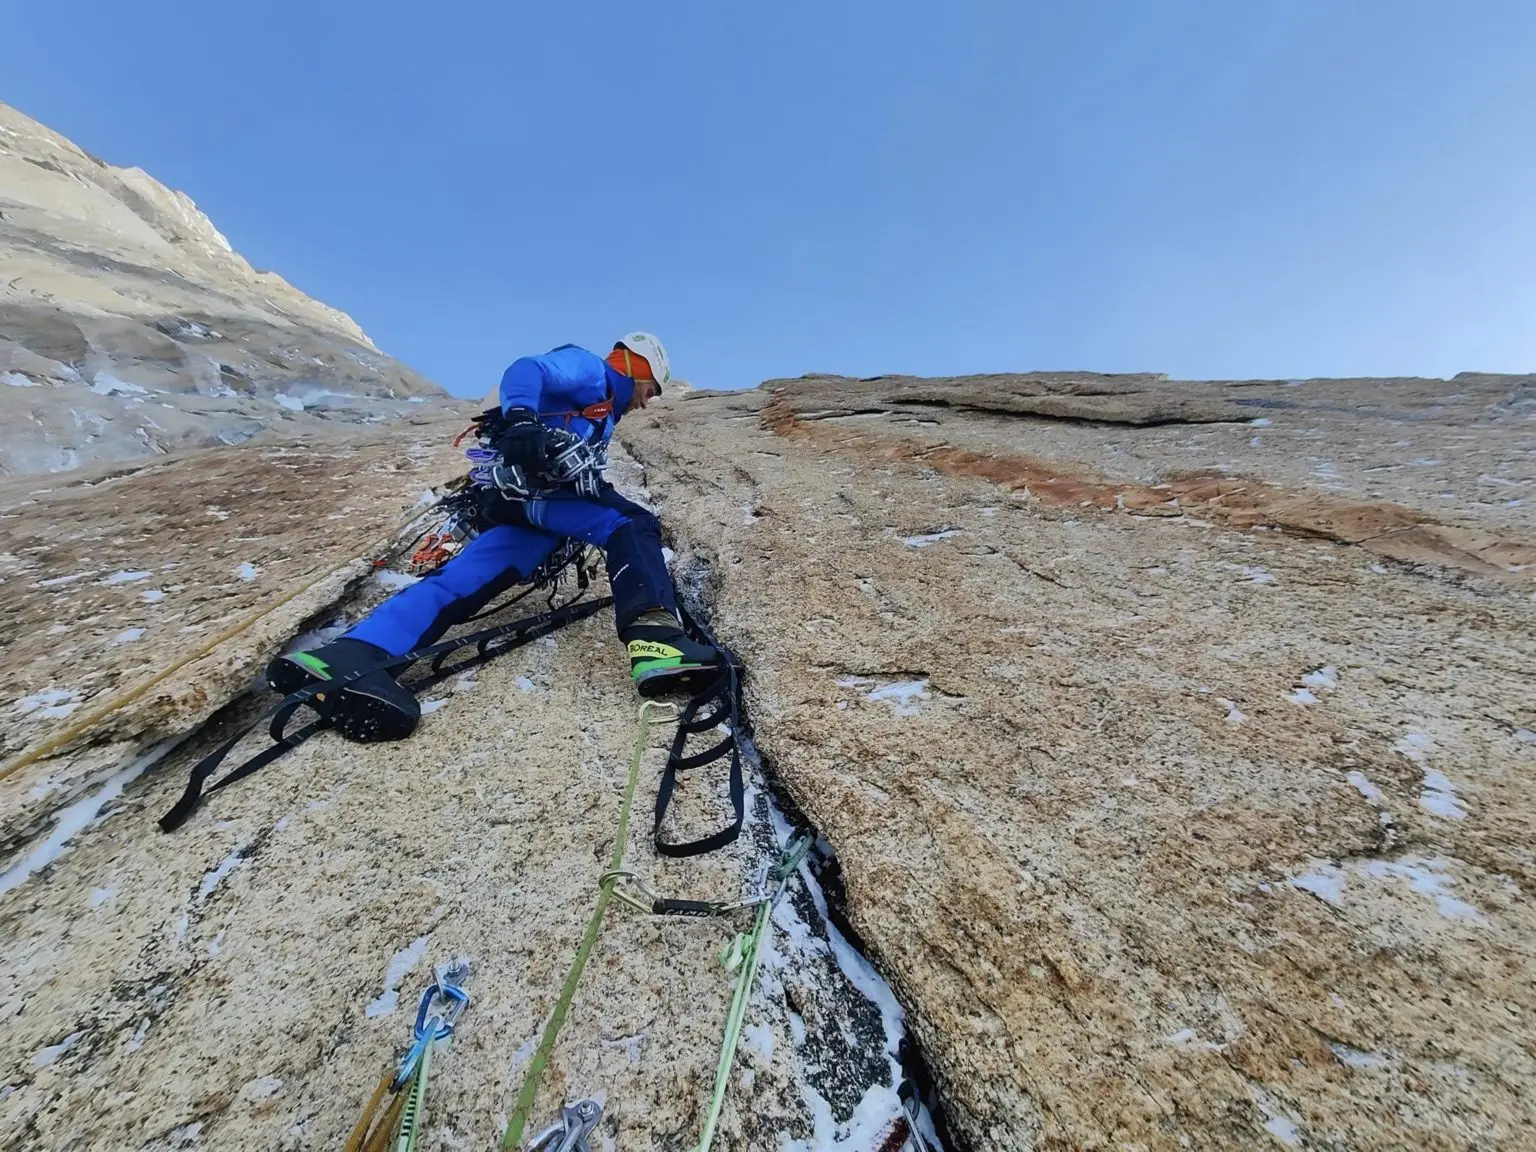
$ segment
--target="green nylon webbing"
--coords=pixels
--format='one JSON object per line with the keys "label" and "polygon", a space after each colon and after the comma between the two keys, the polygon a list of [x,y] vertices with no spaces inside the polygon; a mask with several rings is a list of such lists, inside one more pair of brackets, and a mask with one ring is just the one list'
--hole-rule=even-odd
{"label": "green nylon webbing", "polygon": [[434,1041],[428,1041],[423,1048],[419,1064],[409,1091],[409,1096],[402,1114],[399,1133],[396,1143],[396,1152],[416,1152],[419,1135],[424,1117],[428,1075]]}
{"label": "green nylon webbing", "polygon": [[[598,899],[556,1003],[528,1069],[506,1132],[501,1142],[502,1149],[518,1149],[533,1106],[541,1078],[569,1009],[585,966],[594,947],[617,877],[610,877],[601,887]],[[647,700],[638,711],[637,732],[620,812],[619,825],[608,873],[622,870],[632,806],[647,740],[652,708],[668,707]]]}
{"label": "green nylon webbing", "polygon": [[772,903],[765,903],[758,906],[753,926],[749,932],[738,935],[722,956],[728,967],[733,959],[741,964],[726,1024],[711,1103],[695,1152],[709,1152],[728,1087],[731,1070],[757,970],[763,942],[769,932],[769,919]]}

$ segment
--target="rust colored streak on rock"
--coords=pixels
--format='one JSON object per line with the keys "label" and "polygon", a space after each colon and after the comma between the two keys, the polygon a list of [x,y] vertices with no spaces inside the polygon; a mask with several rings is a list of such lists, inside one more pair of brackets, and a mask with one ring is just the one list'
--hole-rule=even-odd
{"label": "rust colored streak on rock", "polygon": [[1516,583],[1531,583],[1530,569],[1536,569],[1536,546],[1435,522],[1411,508],[1385,501],[1358,501],[1317,493],[1292,493],[1262,481],[1213,473],[1183,473],[1158,486],[1115,481],[1021,454],[991,454],[866,432],[854,433],[799,420],[782,397],[776,397],[760,414],[761,427],[779,436],[875,462],[921,464],[952,476],[981,479],[1015,490],[1027,489],[1032,497],[1052,506],[1120,511],[1140,516],[1166,517],[1192,513],[1237,528],[1271,527],[1361,547],[1395,560],[1448,567]]}

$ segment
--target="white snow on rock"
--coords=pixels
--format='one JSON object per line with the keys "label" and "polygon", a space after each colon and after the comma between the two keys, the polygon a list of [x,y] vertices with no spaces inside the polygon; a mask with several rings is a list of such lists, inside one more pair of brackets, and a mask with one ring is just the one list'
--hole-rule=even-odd
{"label": "white snow on rock", "polygon": [[1291,879],[1291,886],[1314,895],[1328,903],[1337,907],[1342,907],[1346,878],[1343,871],[1331,863],[1319,862],[1309,871]]}
{"label": "white snow on rock", "polygon": [[36,588],[49,588],[61,586],[95,575],[96,571],[85,571],[64,576],[51,578],[34,583],[31,587]]}
{"label": "white snow on rock", "polygon": [[1423,733],[1415,731],[1410,731],[1394,742],[1394,748],[1416,763],[1423,763],[1429,746],[1429,738]]}
{"label": "white snow on rock", "polygon": [[1476,907],[1448,893],[1455,880],[1446,871],[1445,861],[1437,858],[1425,859],[1414,857],[1406,857],[1398,861],[1372,860],[1364,864],[1364,873],[1374,879],[1403,879],[1409,882],[1414,892],[1431,897],[1441,915],[1449,919],[1468,920],[1481,923],[1482,916]]}
{"label": "white snow on rock", "polygon": [[947,528],[934,533],[904,537],[902,541],[905,545],[915,548],[924,548],[939,541],[961,534],[959,529]]}
{"label": "white snow on rock", "polygon": [[89,898],[89,907],[94,910],[111,899],[118,893],[117,888],[109,886],[93,888]]}
{"label": "white snow on rock", "polygon": [[1318,697],[1314,695],[1311,691],[1305,688],[1301,688],[1296,690],[1288,699],[1293,703],[1300,705],[1314,705],[1319,703]]}
{"label": "white snow on rock", "polygon": [[200,906],[209,898],[221,882],[225,878],[244,862],[245,844],[235,848],[217,867],[204,875],[193,903]]}
{"label": "white snow on rock", "polygon": [[1339,1042],[1329,1042],[1329,1047],[1339,1061],[1349,1067],[1365,1070],[1385,1067],[1389,1061],[1379,1054],[1360,1050]]}
{"label": "white snow on rock", "polygon": [[69,1035],[60,1043],[46,1047],[33,1054],[30,1061],[32,1067],[38,1069],[50,1067],[77,1045],[84,1037],[86,1033],[82,1031]]}
{"label": "white snow on rock", "polygon": [[105,373],[97,373],[94,383],[90,385],[90,390],[99,395],[105,396],[118,395],[143,397],[149,394],[145,388],[137,385],[121,381]]}
{"label": "white snow on rock", "polygon": [[79,693],[73,690],[50,689],[21,698],[13,706],[13,711],[21,715],[30,715],[35,719],[54,719],[70,715],[79,705]]}
{"label": "white snow on rock", "polygon": [[411,941],[406,948],[394,954],[388,964],[385,975],[383,994],[368,1004],[365,1009],[365,1014],[369,1019],[392,1013],[398,1001],[398,986],[407,974],[419,964],[425,954],[429,940],[429,935],[424,935]]}
{"label": "white snow on rock", "polygon": [[1380,804],[1383,799],[1383,795],[1361,771],[1350,771],[1346,776],[1346,780],[1365,798],[1370,802]]}
{"label": "white snow on rock", "polygon": [[18,372],[7,371],[0,374],[0,383],[13,387],[24,388],[41,387],[41,384]]}
{"label": "white snow on rock", "polygon": [[275,402],[281,407],[290,411],[300,412],[305,411],[305,400],[282,393],[277,393],[274,397]]}
{"label": "white snow on rock", "polygon": [[38,871],[54,862],[66,852],[71,839],[94,821],[104,807],[119,797],[127,785],[188,737],[188,733],[167,740],[151,748],[137,759],[108,779],[99,790],[60,811],[53,831],[0,876],[0,895],[14,889]]}
{"label": "white snow on rock", "polygon": [[1242,724],[1248,719],[1247,715],[1240,710],[1234,701],[1224,698],[1216,698],[1216,702],[1228,710],[1225,719],[1228,723],[1237,724]]}
{"label": "white snow on rock", "polygon": [[148,589],[141,593],[141,599],[148,603],[158,603],[165,598],[165,592],[159,589]]}
{"label": "white snow on rock", "polygon": [[1450,894],[1454,881],[1444,859],[1410,856],[1395,860],[1352,861],[1346,869],[1327,861],[1314,861],[1309,870],[1291,879],[1290,886],[1309,893],[1337,908],[1346,907],[1346,896],[1351,880],[1367,879],[1379,882],[1398,880],[1408,881],[1412,892],[1432,898],[1439,914],[1447,919],[1482,923],[1483,917],[1475,906]]}
{"label": "white snow on rock", "polygon": [[1338,687],[1338,668],[1331,666],[1325,666],[1305,674],[1302,678],[1302,684],[1309,688],[1324,690],[1332,690]]}
{"label": "white snow on rock", "polygon": [[1240,570],[1243,576],[1252,583],[1263,585],[1273,585],[1277,584],[1277,578],[1262,566],[1241,566]]}
{"label": "white snow on rock", "polygon": [[536,686],[532,680],[526,675],[520,675],[514,678],[514,683],[519,690],[526,693],[532,692],[536,690]]}
{"label": "white snow on rock", "polygon": [[260,573],[260,569],[249,561],[242,563],[234,569],[234,573],[240,580],[248,582],[256,580]]}
{"label": "white snow on rock", "polygon": [[1453,785],[1447,777],[1438,771],[1431,769],[1424,769],[1424,785],[1418,800],[1420,806],[1433,815],[1443,818],[1460,820],[1466,818],[1467,812],[1461,800],[1456,796]]}
{"label": "white snow on rock", "polygon": [[113,586],[140,581],[149,577],[151,572],[144,570],[137,571],[121,570],[99,582],[104,585]]}
{"label": "white snow on rock", "polygon": [[447,700],[439,698],[428,698],[420,702],[420,710],[423,716],[433,713],[443,707]]}
{"label": "white snow on rock", "polygon": [[1249,421],[1249,425],[1256,427],[1267,427],[1272,425],[1272,419],[1265,417],[1258,417]]}
{"label": "white snow on rock", "polygon": [[109,643],[113,646],[118,646],[136,641],[144,636],[146,629],[142,627],[128,628],[114,636]]}
{"label": "white snow on rock", "polygon": [[421,577],[411,575],[387,569],[380,569],[375,572],[375,578],[378,584],[387,590],[393,592],[413,585],[419,581]]}
{"label": "white snow on rock", "polygon": [[869,700],[889,703],[897,715],[911,716],[919,713],[918,700],[926,698],[928,681],[924,680],[894,682],[873,690],[869,694]]}
{"label": "white snow on rock", "polygon": [[1251,1097],[1266,1119],[1264,1126],[1269,1133],[1282,1143],[1294,1147],[1299,1147],[1302,1143],[1298,1122],[1282,1110],[1278,1104],[1261,1089],[1255,1085],[1250,1085]]}

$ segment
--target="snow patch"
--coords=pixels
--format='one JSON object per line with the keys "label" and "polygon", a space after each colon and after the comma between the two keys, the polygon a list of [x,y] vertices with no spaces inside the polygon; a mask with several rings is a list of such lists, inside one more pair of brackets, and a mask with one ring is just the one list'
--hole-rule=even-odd
{"label": "snow patch", "polygon": [[245,845],[239,845],[214,869],[205,875],[194,899],[194,904],[200,906],[209,898],[220,883],[225,878],[244,862]]}
{"label": "snow patch", "polygon": [[1261,1089],[1256,1086],[1250,1086],[1250,1093],[1253,1100],[1266,1119],[1264,1127],[1270,1134],[1288,1146],[1299,1147],[1302,1141],[1298,1123],[1295,1119],[1287,1114]]}
{"label": "snow patch", "polygon": [[1306,687],[1322,690],[1332,690],[1337,688],[1339,674],[1337,668],[1332,666],[1325,666],[1305,674],[1302,678],[1302,682]]}
{"label": "snow patch", "polygon": [[918,700],[926,698],[928,681],[922,680],[894,682],[872,690],[867,697],[871,700],[889,703],[897,715],[910,716],[919,714]]}
{"label": "snow patch", "polygon": [[89,905],[90,909],[96,909],[117,895],[117,888],[109,886],[105,887],[92,888],[89,899]]}
{"label": "snow patch", "polygon": [[95,575],[96,571],[85,571],[64,576],[51,578],[34,583],[31,587],[36,588],[50,588],[64,585]]}
{"label": "snow patch", "polygon": [[526,675],[520,675],[514,678],[514,683],[519,690],[526,693],[532,692],[536,690],[536,686],[532,680]]}
{"label": "snow patch", "polygon": [[160,603],[165,597],[165,592],[159,589],[148,589],[141,593],[141,599],[148,603]]}
{"label": "snow patch", "polygon": [[142,627],[125,629],[112,638],[109,645],[118,646],[136,641],[144,636],[146,629]]}
{"label": "snow patch", "polygon": [[233,570],[235,575],[241,580],[247,582],[251,582],[257,579],[260,573],[260,569],[251,562],[247,561],[242,563]]}
{"label": "snow patch", "polygon": [[1224,698],[1216,698],[1216,702],[1227,709],[1226,722],[1234,724],[1242,724],[1248,719],[1247,715],[1240,710],[1234,701]]}
{"label": "snow patch", "polygon": [[1437,858],[1429,859],[1406,857],[1397,861],[1372,860],[1366,863],[1363,869],[1366,875],[1379,880],[1394,878],[1408,880],[1414,892],[1433,898],[1440,914],[1448,919],[1460,919],[1482,922],[1482,915],[1474,905],[1448,894],[1455,880],[1447,873],[1445,862]]}
{"label": "snow patch", "polygon": [[1447,919],[1483,923],[1482,914],[1475,906],[1452,895],[1450,890],[1455,882],[1444,859],[1410,856],[1397,860],[1373,860],[1351,863],[1348,870],[1326,861],[1317,861],[1309,871],[1290,880],[1290,886],[1310,893],[1336,907],[1344,907],[1350,876],[1378,881],[1406,880],[1414,892],[1432,898],[1439,914]]}
{"label": "snow patch", "polygon": [[129,784],[190,734],[183,734],[160,743],[108,779],[98,791],[63,809],[52,832],[18,862],[0,876],[0,896],[17,887],[35,873],[58,860],[66,852],[71,839],[94,821],[105,806],[118,798]]}
{"label": "snow patch", "polygon": [[151,572],[146,570],[138,571],[120,570],[99,583],[103,585],[113,586],[140,581],[150,576]]}
{"label": "snow patch", "polygon": [[79,1044],[86,1034],[82,1031],[71,1034],[59,1043],[44,1048],[33,1054],[30,1061],[32,1067],[39,1069],[50,1067],[71,1050]]}
{"label": "snow patch", "polygon": [[424,935],[411,941],[407,947],[393,955],[386,969],[383,994],[368,1004],[365,1009],[365,1017],[372,1018],[392,1013],[398,1001],[398,986],[405,976],[423,959],[430,936]]}
{"label": "snow patch", "polygon": [[421,577],[385,569],[381,569],[375,572],[375,578],[378,584],[389,591],[394,592],[413,585],[419,581]]}
{"label": "snow patch", "polygon": [[304,400],[284,393],[277,393],[274,397],[275,402],[281,407],[290,411],[301,412],[305,410],[306,405]]}
{"label": "snow patch", "polygon": [[901,541],[907,546],[920,549],[940,541],[961,534],[959,529],[946,528],[934,533],[904,537]]}
{"label": "snow patch", "polygon": [[80,706],[79,692],[73,690],[50,689],[21,698],[14,703],[12,710],[20,715],[31,715],[36,719],[52,719],[67,716]]}
{"label": "snow patch", "polygon": [[1453,785],[1445,775],[1433,769],[1424,769],[1424,785],[1418,800],[1420,806],[1431,814],[1442,818],[1459,820],[1466,818],[1467,812],[1461,800],[1456,796]]}
{"label": "snow patch", "polygon": [[420,705],[420,711],[422,715],[427,715],[433,713],[443,707],[446,701],[440,698],[429,698],[422,701]]}
{"label": "snow patch", "polygon": [[1314,895],[1328,903],[1337,907],[1342,907],[1346,880],[1344,872],[1336,866],[1326,862],[1319,862],[1309,871],[1290,880],[1291,886]]}
{"label": "snow patch", "polygon": [[41,387],[41,384],[18,372],[8,372],[0,373],[0,383],[13,387],[24,388]]}
{"label": "snow patch", "polygon": [[1251,582],[1262,585],[1273,585],[1277,584],[1277,578],[1271,573],[1261,566],[1242,566],[1240,570],[1243,576]]}
{"label": "snow patch", "polygon": [[121,381],[105,373],[98,373],[93,384],[89,386],[92,392],[102,396],[122,395],[143,397],[149,394],[145,388],[137,385]]}
{"label": "snow patch", "polygon": [[1383,799],[1383,795],[1361,771],[1352,771],[1346,774],[1346,780],[1352,786],[1367,800],[1379,805]]}
{"label": "snow patch", "polygon": [[1300,705],[1314,705],[1319,703],[1319,699],[1309,690],[1305,688],[1301,688],[1296,690],[1288,699],[1293,703]]}

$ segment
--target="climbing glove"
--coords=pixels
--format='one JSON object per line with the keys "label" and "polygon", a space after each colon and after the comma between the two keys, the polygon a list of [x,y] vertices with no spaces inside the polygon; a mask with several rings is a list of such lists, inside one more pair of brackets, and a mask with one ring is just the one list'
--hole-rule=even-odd
{"label": "climbing glove", "polygon": [[511,468],[519,469],[526,475],[538,475],[545,462],[548,431],[540,422],[536,413],[530,408],[513,408],[504,414],[503,427],[496,439],[495,446],[503,464]]}

